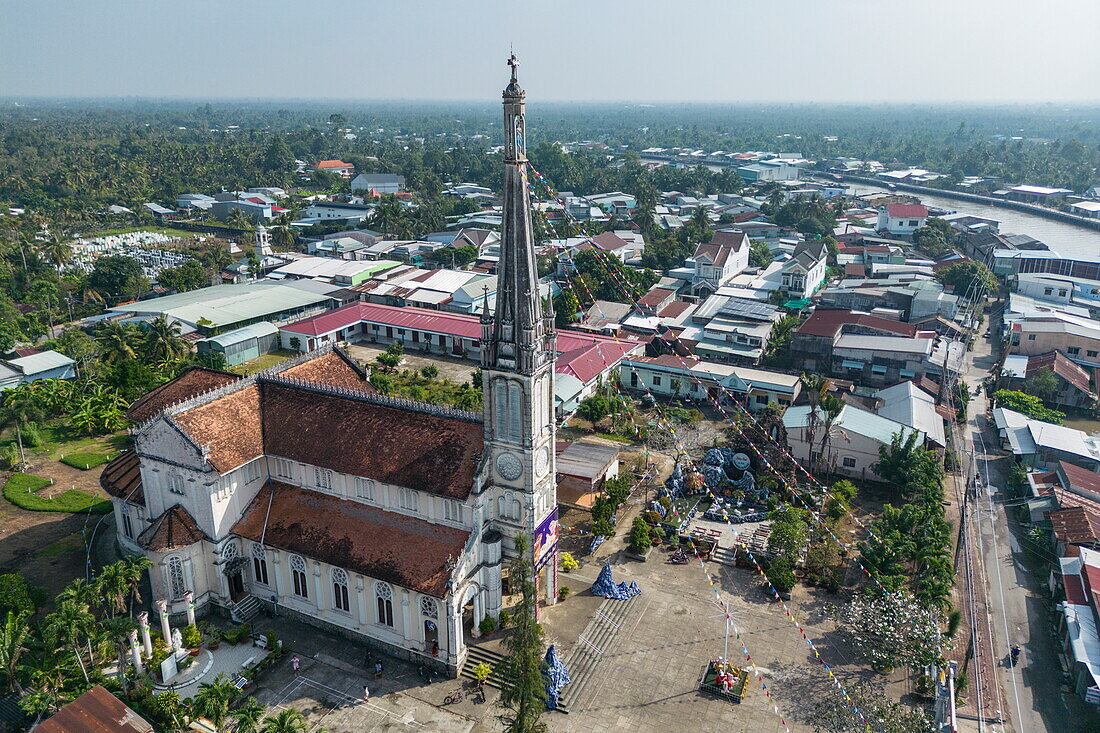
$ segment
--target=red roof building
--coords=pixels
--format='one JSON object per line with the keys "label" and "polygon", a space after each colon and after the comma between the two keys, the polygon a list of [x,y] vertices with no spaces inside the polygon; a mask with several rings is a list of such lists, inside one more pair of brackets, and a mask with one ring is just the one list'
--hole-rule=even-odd
{"label": "red roof building", "polygon": [[889,216],[895,218],[927,218],[929,214],[927,207],[921,204],[908,204],[896,203],[887,205],[886,209]]}

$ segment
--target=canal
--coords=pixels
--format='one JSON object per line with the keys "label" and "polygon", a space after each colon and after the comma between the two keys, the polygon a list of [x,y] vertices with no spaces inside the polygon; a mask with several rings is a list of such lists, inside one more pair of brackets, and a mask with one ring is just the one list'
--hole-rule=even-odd
{"label": "canal", "polygon": [[[946,210],[986,217],[1000,222],[1001,233],[1024,234],[1029,235],[1043,242],[1053,251],[1065,257],[1083,256],[1092,259],[1100,257],[1100,232],[1016,210],[921,193],[908,194],[902,190],[895,193],[918,196],[925,205]],[[849,192],[854,195],[887,190],[886,188],[862,183],[849,183]]]}

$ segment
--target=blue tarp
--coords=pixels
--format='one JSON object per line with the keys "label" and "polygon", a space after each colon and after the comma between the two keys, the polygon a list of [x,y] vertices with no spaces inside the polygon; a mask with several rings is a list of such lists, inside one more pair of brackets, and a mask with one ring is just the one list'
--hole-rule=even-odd
{"label": "blue tarp", "polygon": [[543,674],[546,681],[547,707],[552,710],[556,709],[559,696],[563,687],[571,682],[571,678],[566,668],[557,655],[555,645],[550,645],[546,653],[543,668]]}
{"label": "blue tarp", "polygon": [[604,565],[591,589],[594,595],[619,600],[626,600],[642,592],[636,582],[629,583],[624,582],[616,584],[613,580],[611,567],[609,563]]}

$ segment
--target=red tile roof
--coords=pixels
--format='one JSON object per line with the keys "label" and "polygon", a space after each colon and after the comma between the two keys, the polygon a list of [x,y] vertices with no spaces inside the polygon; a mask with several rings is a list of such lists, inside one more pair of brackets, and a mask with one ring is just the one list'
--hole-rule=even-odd
{"label": "red tile roof", "polygon": [[344,162],[340,160],[324,160],[319,162],[316,166],[317,169],[328,169],[349,168],[353,168],[352,164]]}
{"label": "red tile roof", "polygon": [[240,375],[196,366],[187,370],[172,380],[163,384],[147,393],[132,403],[127,412],[127,416],[133,423],[141,423],[153,417],[166,407],[186,400],[197,395],[217,388],[234,381],[241,379]]}
{"label": "red tile roof", "polygon": [[396,406],[397,402],[380,398],[357,398],[319,391],[310,391],[272,382],[263,383],[262,430],[268,454],[386,483],[420,490],[454,499],[465,499],[472,489],[483,446],[483,424],[479,421],[467,420]]}
{"label": "red tile roof", "polygon": [[1071,490],[1076,489],[1090,492],[1095,494],[1100,495],[1100,475],[1071,463],[1060,461],[1058,465],[1059,471],[1064,476],[1070,485],[1064,488]]}
{"label": "red tile roof", "polygon": [[1026,367],[1026,376],[1030,377],[1044,368],[1050,368],[1052,372],[1081,391],[1092,394],[1089,373],[1060,352],[1053,351],[1046,354],[1031,356]]}
{"label": "red tile roof", "polygon": [[302,380],[313,383],[344,388],[370,393],[378,391],[368,381],[370,375],[340,349],[334,349],[329,352],[280,372],[281,376]]}
{"label": "red tile roof", "polygon": [[650,290],[637,301],[639,305],[646,306],[652,308],[656,307],[660,305],[671,298],[675,297],[676,290],[664,288],[654,288]]}
{"label": "red tile roof", "polygon": [[1090,544],[1100,543],[1100,516],[1092,515],[1083,506],[1069,506],[1047,512],[1047,516],[1051,522],[1053,534],[1061,542],[1067,544]]}
{"label": "red tile roof", "polygon": [[188,410],[173,418],[196,442],[209,450],[208,460],[219,472],[225,473],[264,454],[264,445],[261,415],[260,388],[259,384],[252,384],[244,388]]}
{"label": "red tile roof", "polygon": [[853,263],[849,263],[844,266],[844,271],[845,277],[852,277],[861,278],[866,276],[866,266],[863,264]]}
{"label": "red tile roof", "polygon": [[614,251],[631,244],[620,237],[613,232],[605,232],[591,238],[591,241],[602,250],[609,251]]}
{"label": "red tile roof", "polygon": [[145,501],[140,470],[140,462],[137,455],[134,451],[126,451],[108,463],[104,468],[100,476],[100,485],[111,496],[125,500],[135,504],[145,506]]}
{"label": "red tile roof", "polygon": [[137,541],[139,545],[149,551],[160,552],[188,547],[202,540],[206,537],[194,519],[183,506],[176,504],[167,510],[139,535]]}
{"label": "red tile roof", "polygon": [[61,708],[54,715],[38,724],[34,730],[38,733],[152,733],[154,727],[103,687],[97,685]]}
{"label": "red tile roof", "polygon": [[673,301],[657,314],[662,318],[675,318],[694,307],[695,304],[685,301]]}
{"label": "red tile roof", "polygon": [[890,217],[897,218],[928,218],[928,209],[924,205],[918,204],[904,204],[896,203],[887,205],[887,212]]}
{"label": "red tile roof", "polygon": [[710,244],[731,247],[733,251],[740,251],[742,247],[747,244],[747,237],[743,232],[737,231],[727,231],[723,230],[714,232]]}
{"label": "red tile roof", "polygon": [[797,329],[797,333],[826,337],[834,337],[846,325],[857,325],[878,330],[886,331],[900,336],[915,337],[918,329],[911,325],[867,314],[857,313],[847,310],[817,310]]}
{"label": "red tile roof", "polygon": [[452,563],[460,558],[469,537],[468,531],[437,524],[309,490],[269,481],[260,491],[232,530],[234,534],[278,548],[437,597],[446,596]]}

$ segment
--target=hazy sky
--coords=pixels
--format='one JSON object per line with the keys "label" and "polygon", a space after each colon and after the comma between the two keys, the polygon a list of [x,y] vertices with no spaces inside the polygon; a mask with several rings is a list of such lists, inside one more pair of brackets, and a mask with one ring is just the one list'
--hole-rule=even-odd
{"label": "hazy sky", "polygon": [[528,95],[547,101],[606,100],[725,102],[750,101],[1100,101],[1100,3],[1095,0],[633,0],[471,0],[361,0],[357,2],[266,0],[0,0],[0,96],[90,96],[492,100],[502,89],[509,43],[514,43]]}

